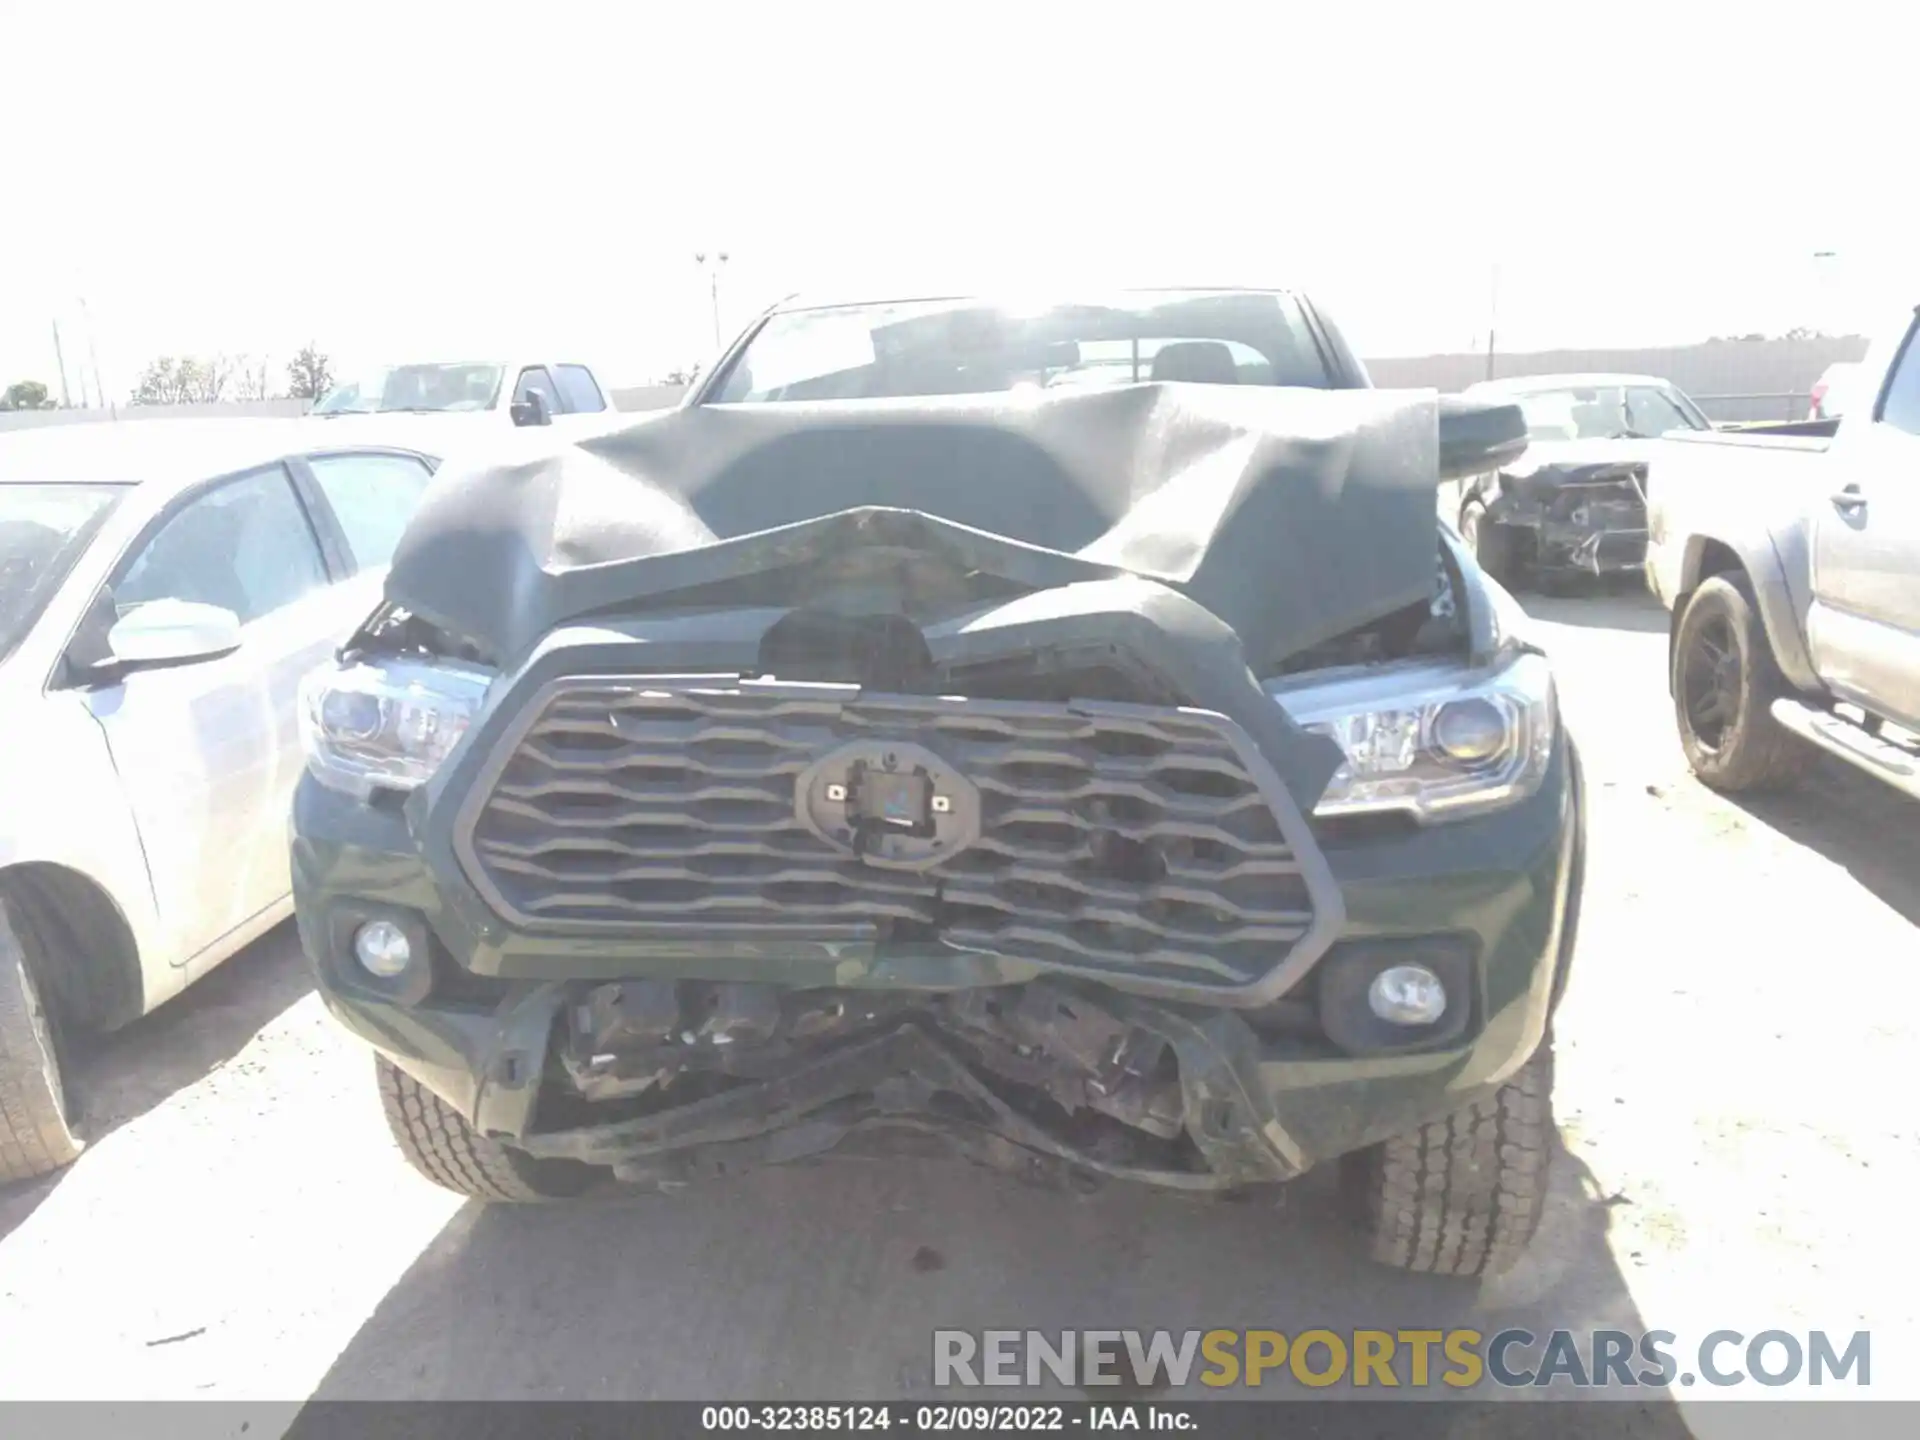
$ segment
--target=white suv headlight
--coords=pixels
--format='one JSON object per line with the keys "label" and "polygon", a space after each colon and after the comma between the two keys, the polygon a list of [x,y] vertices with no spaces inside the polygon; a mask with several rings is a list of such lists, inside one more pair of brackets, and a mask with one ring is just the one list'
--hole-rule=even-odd
{"label": "white suv headlight", "polygon": [[383,662],[325,666],[304,677],[298,706],[303,746],[311,774],[327,786],[363,798],[376,789],[411,790],[426,782],[443,763],[479,711],[494,675],[485,670],[392,658]]}
{"label": "white suv headlight", "polygon": [[1267,690],[1301,728],[1331,736],[1347,755],[1314,811],[1321,816],[1387,811],[1407,811],[1424,824],[1516,804],[1536,791],[1550,762],[1557,725],[1557,703],[1550,669],[1544,656],[1526,651],[1487,669],[1469,670],[1451,665],[1418,664],[1267,683]]}

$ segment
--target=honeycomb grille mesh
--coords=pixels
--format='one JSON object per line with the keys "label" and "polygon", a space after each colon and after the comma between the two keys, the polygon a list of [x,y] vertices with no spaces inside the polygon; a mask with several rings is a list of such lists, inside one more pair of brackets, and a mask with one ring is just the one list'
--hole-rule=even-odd
{"label": "honeycomb grille mesh", "polygon": [[[1258,775],[1266,771],[1232,722],[1207,712],[1153,707],[878,695],[843,686],[576,678],[548,688],[506,738],[464,823],[464,857],[489,900],[508,920],[531,931],[621,933],[643,941],[810,943],[919,940],[1079,969],[1164,969],[1233,986],[1269,972],[1313,922],[1311,894]],[[796,808],[796,786],[814,761],[853,741],[922,745],[956,768],[980,793],[979,836],[927,869],[875,867],[806,826]]]}

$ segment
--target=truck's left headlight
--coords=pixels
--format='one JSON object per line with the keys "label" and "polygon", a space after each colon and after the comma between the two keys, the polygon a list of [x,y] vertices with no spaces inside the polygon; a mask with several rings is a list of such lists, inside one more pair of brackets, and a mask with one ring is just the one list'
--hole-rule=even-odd
{"label": "truck's left headlight", "polygon": [[1422,664],[1347,672],[1302,683],[1269,682],[1268,691],[1298,725],[1337,740],[1347,757],[1314,810],[1318,816],[1402,810],[1424,824],[1476,814],[1518,802],[1537,791],[1550,763],[1559,716],[1551,671],[1543,655],[1522,651],[1485,670]]}
{"label": "truck's left headlight", "polygon": [[304,678],[298,706],[303,748],[311,774],[329,787],[363,798],[377,789],[411,790],[426,782],[447,758],[480,709],[493,675],[483,670],[403,659],[325,666]]}

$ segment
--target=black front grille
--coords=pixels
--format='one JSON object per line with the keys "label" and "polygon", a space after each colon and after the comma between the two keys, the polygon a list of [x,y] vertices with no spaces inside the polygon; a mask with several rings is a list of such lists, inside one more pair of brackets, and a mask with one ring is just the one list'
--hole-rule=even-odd
{"label": "black front grille", "polygon": [[[627,934],[656,952],[677,937],[694,946],[747,941],[776,953],[780,943],[932,942],[1079,969],[1164,973],[1229,988],[1270,973],[1314,924],[1315,888],[1288,833],[1305,831],[1277,778],[1236,724],[1208,711],[1111,703],[1050,703],[871,694],[853,687],[653,677],[577,677],[550,684],[501,740],[461,821],[458,844],[473,879],[502,917],[526,931]],[[942,813],[867,845],[864,831],[836,820],[858,765],[896,764],[923,757]]]}

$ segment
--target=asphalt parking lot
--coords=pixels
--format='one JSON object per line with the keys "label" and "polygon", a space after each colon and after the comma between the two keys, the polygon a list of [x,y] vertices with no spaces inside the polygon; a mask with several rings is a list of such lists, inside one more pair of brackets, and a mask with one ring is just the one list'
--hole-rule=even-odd
{"label": "asphalt parking lot", "polygon": [[[1580,947],[1558,1034],[1556,1203],[1522,1266],[1479,1287],[1401,1275],[1365,1264],[1339,1225],[1332,1183],[1310,1176],[1277,1204],[1205,1203],[1113,1189],[1074,1199],[950,1165],[846,1161],[755,1175],[695,1192],[523,1210],[466,1205],[413,1175],[386,1138],[366,1052],[328,1021],[287,929],[89,1057],[82,1078],[96,1141],[71,1171],[0,1194],[0,1398],[669,1397],[845,1398],[928,1394],[932,1328],[1443,1326],[1873,1331],[1873,1393],[1920,1397],[1910,1211],[1920,1180],[1912,1105],[1920,944],[1920,811],[1839,765],[1818,762],[1804,791],[1743,806],[1706,793],[1684,771],[1665,700],[1665,614],[1640,595],[1529,601],[1546,625],[1591,786],[1590,875]],[[1642,1409],[1635,1434],[1707,1433],[1672,1398]]]}

